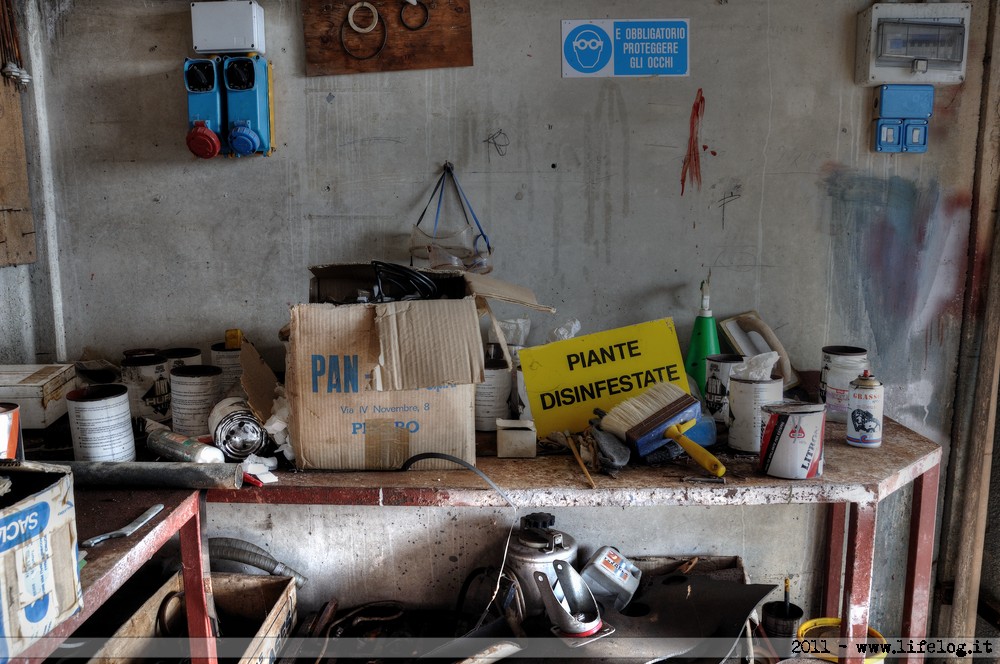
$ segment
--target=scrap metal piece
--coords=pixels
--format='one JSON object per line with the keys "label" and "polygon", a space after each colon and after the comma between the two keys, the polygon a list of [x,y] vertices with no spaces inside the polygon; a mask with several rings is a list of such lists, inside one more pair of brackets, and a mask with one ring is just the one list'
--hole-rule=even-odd
{"label": "scrap metal piece", "polygon": [[685,476],[681,481],[688,482],[696,482],[711,483],[726,484],[726,477],[704,476]]}
{"label": "scrap metal piece", "polygon": [[81,543],[82,547],[87,548],[92,547],[108,539],[122,537],[127,537],[131,535],[144,525],[164,509],[164,504],[156,504],[148,509],[141,515],[133,521],[122,528],[89,538]]}

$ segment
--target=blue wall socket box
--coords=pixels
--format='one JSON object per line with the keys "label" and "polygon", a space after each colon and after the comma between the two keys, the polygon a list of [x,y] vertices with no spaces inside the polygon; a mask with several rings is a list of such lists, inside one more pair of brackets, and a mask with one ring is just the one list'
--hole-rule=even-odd
{"label": "blue wall socket box", "polygon": [[0,662],[7,662],[79,610],[83,605],[77,553],[77,535],[73,477],[69,467],[31,462],[3,466],[1,474],[10,479],[10,491],[0,497]]}
{"label": "blue wall socket box", "polygon": [[259,152],[268,155],[271,149],[270,128],[268,74],[268,64],[266,59],[256,56],[223,57],[222,63],[227,121],[228,142],[231,149],[238,156],[245,156]]}
{"label": "blue wall socket box", "polygon": [[896,85],[884,85],[876,87],[875,111],[878,118],[921,118],[925,120],[932,116],[934,99],[934,87],[930,85],[911,85],[900,84]]}
{"label": "blue wall socket box", "polygon": [[874,149],[878,152],[910,152],[921,153],[926,152],[928,145],[928,122],[933,113],[934,89],[931,85],[894,84],[878,86],[875,90],[875,97],[873,105],[874,121]]}

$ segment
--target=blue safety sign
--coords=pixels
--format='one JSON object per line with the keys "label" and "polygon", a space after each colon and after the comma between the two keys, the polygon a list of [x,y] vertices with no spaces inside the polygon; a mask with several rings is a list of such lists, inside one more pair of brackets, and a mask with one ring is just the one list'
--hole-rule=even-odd
{"label": "blue safety sign", "polygon": [[600,19],[596,20],[562,20],[563,56],[562,77],[685,76],[689,75],[689,23],[687,19],[631,19],[625,20]]}

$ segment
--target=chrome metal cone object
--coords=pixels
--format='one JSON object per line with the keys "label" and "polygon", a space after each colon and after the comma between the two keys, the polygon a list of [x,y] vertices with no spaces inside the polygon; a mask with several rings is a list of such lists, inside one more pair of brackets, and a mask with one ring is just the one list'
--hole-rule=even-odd
{"label": "chrome metal cone object", "polygon": [[602,623],[598,605],[591,591],[583,579],[569,563],[558,560],[552,563],[564,598],[563,603],[557,598],[546,574],[536,571],[533,576],[540,593],[548,618],[563,635],[570,636],[579,635],[584,636],[592,634],[601,627]]}

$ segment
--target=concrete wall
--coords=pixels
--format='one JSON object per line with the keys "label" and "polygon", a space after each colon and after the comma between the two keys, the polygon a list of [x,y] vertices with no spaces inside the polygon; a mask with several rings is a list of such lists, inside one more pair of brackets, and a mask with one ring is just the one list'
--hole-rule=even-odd
{"label": "concrete wall", "polygon": [[[268,53],[275,75],[276,154],[268,158],[197,160],[185,149],[186,109],[180,66],[191,50],[189,4],[179,0],[138,3],[25,1],[34,84],[28,126],[34,192],[43,242],[37,266],[0,271],[0,319],[25,321],[6,332],[5,362],[92,354],[114,360],[129,346],[209,345],[231,327],[242,327],[277,370],[284,361],[276,331],[286,322],[289,304],[306,300],[309,264],[376,259],[407,262],[406,240],[443,161],[452,160],[495,245],[495,275],[533,288],[540,301],[559,307],[556,316],[533,314],[532,344],[568,317],[579,318],[586,332],[673,315],[685,349],[703,279],[712,271],[712,306],[719,319],[754,308],[773,327],[799,369],[818,369],[823,344],[865,345],[887,389],[888,414],[947,446],[951,420],[980,88],[984,27],[973,28],[967,83],[938,89],[927,155],[878,155],[869,148],[871,90],[854,85],[855,14],[870,3],[785,0],[747,2],[472,1],[475,67],[306,79],[300,3],[265,0]],[[816,511],[698,509],[713,537],[733,535],[728,547],[682,533],[691,515],[666,508],[640,518],[664,524],[653,542],[619,542],[626,551],[742,553],[760,581],[796,574],[804,595],[814,596],[813,561]],[[560,78],[561,18],[690,18],[692,74],[687,78],[573,80]],[[483,514],[451,524],[449,511],[214,506],[211,524],[221,532],[254,536],[266,518],[276,539],[309,531],[347,557],[405,564],[412,552],[382,542],[398,529],[443,528],[448,538],[471,538]],[[906,501],[887,504],[878,565],[874,623],[891,632]],[[323,584],[304,595],[310,602],[338,593],[344,602],[395,589],[395,581],[347,582],[317,554],[286,554]],[[680,182],[688,141],[700,147],[700,184]],[[417,564],[405,583],[426,589],[438,567]],[[700,90],[705,100],[704,119],[692,138],[691,108]],[[363,523],[379,543],[348,537],[344,527]],[[985,1],[976,1],[973,26],[985,26]],[[501,129],[510,142],[503,151],[487,139]],[[776,536],[757,537],[761,527],[787,533],[787,545]],[[587,530],[586,514],[568,516],[571,526]]]}

